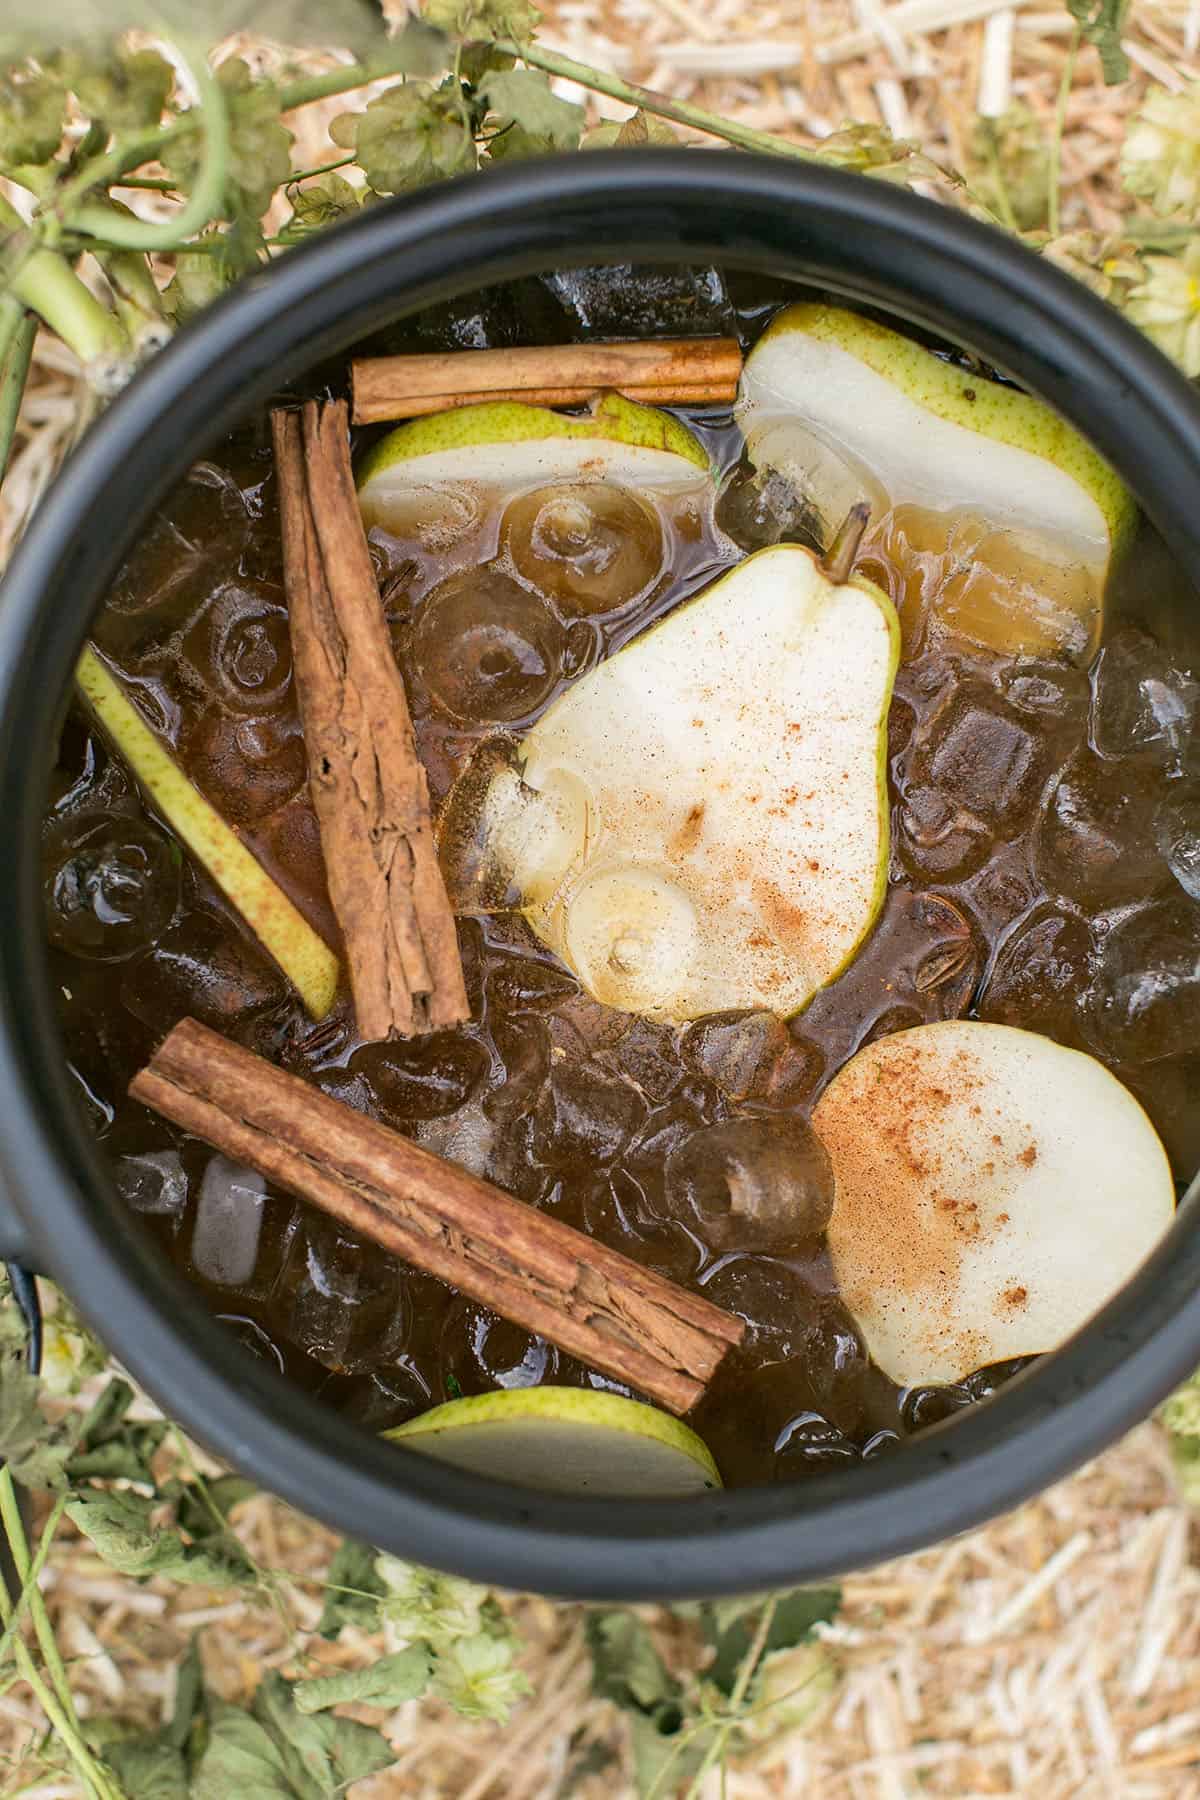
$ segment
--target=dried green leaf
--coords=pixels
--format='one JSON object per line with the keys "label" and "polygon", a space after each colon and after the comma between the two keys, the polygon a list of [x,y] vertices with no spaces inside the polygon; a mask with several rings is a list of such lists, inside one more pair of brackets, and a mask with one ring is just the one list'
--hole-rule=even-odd
{"label": "dried green leaf", "polygon": [[717,1727],[713,1726],[691,1730],[684,1734],[678,1721],[667,1731],[650,1716],[635,1713],[630,1723],[635,1789],[640,1800],[666,1800],[667,1796],[685,1794],[698,1773],[712,1743]]}
{"label": "dried green leaf", "polygon": [[1129,75],[1129,63],[1121,44],[1121,35],[1129,0],[1067,0],[1068,10],[1079,26],[1086,41],[1093,45],[1099,53],[1104,81],[1110,85],[1125,81]]}
{"label": "dried green leaf", "polygon": [[489,153],[493,160],[507,160],[515,157],[576,148],[579,144],[584,118],[583,108],[554,94],[546,76],[538,70],[489,71],[478,88],[491,114],[498,133],[489,143]]}
{"label": "dried green leaf", "polygon": [[297,1709],[291,1684],[274,1672],[264,1678],[252,1702],[253,1716],[271,1738],[285,1776],[298,1800],[321,1800],[340,1793],[345,1787],[393,1762],[395,1755],[381,1733],[354,1721],[322,1715],[311,1716]]}
{"label": "dried green leaf", "polygon": [[129,1421],[126,1416],[135,1397],[133,1388],[122,1379],[114,1378],[107,1385],[84,1418],[78,1446],[68,1465],[68,1474],[72,1482],[87,1479],[126,1479],[150,1486],[155,1485],[151,1462],[167,1429],[165,1420]]}
{"label": "dried green leaf", "polygon": [[404,1650],[381,1658],[365,1668],[345,1670],[331,1676],[314,1678],[297,1683],[294,1690],[295,1703],[300,1712],[307,1714],[323,1711],[342,1703],[362,1703],[393,1709],[423,1693],[428,1683],[433,1666],[433,1655],[426,1644],[413,1644]]}
{"label": "dried green leaf", "polygon": [[484,1636],[458,1638],[438,1650],[433,1679],[433,1689],[465,1719],[506,1724],[513,1706],[532,1691],[528,1678],[513,1665],[514,1647],[511,1638]]}
{"label": "dried green leaf", "polygon": [[281,1757],[271,1736],[251,1715],[240,1708],[218,1701],[212,1703],[208,1738],[192,1781],[189,1800],[231,1800],[231,1796],[253,1796],[253,1800],[312,1800],[313,1795],[321,1796],[321,1789],[307,1786],[298,1792],[289,1779]]}
{"label": "dried green leaf", "polygon": [[186,1543],[179,1532],[154,1521],[162,1505],[156,1496],[91,1490],[71,1495],[66,1504],[67,1515],[90,1540],[106,1562],[120,1573],[142,1579],[155,1574],[190,1584],[222,1588],[253,1585],[258,1574],[243,1548],[232,1536],[215,1537],[200,1544]]}
{"label": "dried green leaf", "polygon": [[631,113],[627,119],[606,119],[603,125],[596,125],[584,136],[581,147],[585,150],[642,150],[649,144],[660,144],[666,147],[684,142],[678,133],[663,120],[639,107],[637,112]]}
{"label": "dried green leaf", "polygon": [[534,35],[541,16],[538,8],[525,0],[425,0],[423,16],[426,23],[456,39],[496,39],[528,44]]}
{"label": "dried green leaf", "polygon": [[361,112],[338,115],[330,126],[330,135],[341,147],[352,148],[372,190],[382,194],[399,193],[441,177],[450,176],[476,167],[476,152],[461,96],[452,83],[435,89],[425,82],[405,82],[380,95]]}
{"label": "dried green leaf", "polygon": [[584,1633],[592,1661],[592,1691],[625,1709],[660,1716],[668,1707],[674,1714],[677,1728],[680,1684],[665,1666],[644,1623],[631,1612],[623,1609],[589,1613]]}
{"label": "dried green leaf", "polygon": [[20,64],[0,74],[0,167],[14,167],[25,164],[40,165],[53,157],[61,142],[65,123],[66,91],[62,82],[52,73]]}
{"label": "dried green leaf", "polygon": [[159,1734],[176,1749],[184,1750],[192,1736],[194,1724],[204,1705],[204,1680],[198,1638],[193,1636],[187,1653],[176,1673],[175,1695],[171,1718]]}
{"label": "dried green leaf", "polygon": [[114,133],[134,130],[159,123],[174,84],[174,72],[170,64],[154,50],[144,49],[125,52],[113,50],[74,54],[64,59],[63,72],[84,113]]}
{"label": "dried green leaf", "polygon": [[[841,1603],[841,1589],[799,1588],[778,1596],[762,1650],[764,1654],[794,1647],[808,1640],[815,1625],[834,1619]],[[706,1676],[726,1696],[732,1693],[755,1638],[758,1619],[755,1611],[742,1614],[722,1629],[707,1633],[716,1653]]]}
{"label": "dried green leaf", "polygon": [[26,1327],[6,1282],[0,1286],[0,1460],[8,1463],[16,1480],[32,1488],[61,1489],[66,1483],[66,1464],[75,1446],[81,1423],[78,1416],[69,1414],[53,1424],[40,1410],[40,1381],[28,1371]]}
{"label": "dried green leaf", "polygon": [[149,1734],[111,1745],[103,1753],[104,1761],[117,1777],[126,1800],[189,1800],[188,1775],[184,1755],[157,1734]]}
{"label": "dried green leaf", "polygon": [[378,1600],[389,1591],[376,1571],[377,1552],[367,1546],[348,1538],[340,1543],[332,1559],[327,1577],[328,1585],[323,1609],[318,1626],[319,1635],[334,1640],[345,1625],[354,1625],[368,1631],[378,1628],[380,1613]]}
{"label": "dried green leaf", "polygon": [[173,1496],[177,1524],[192,1540],[203,1540],[222,1533],[231,1513],[236,1506],[259,1491],[255,1482],[235,1474],[228,1474],[215,1478],[179,1483]]}

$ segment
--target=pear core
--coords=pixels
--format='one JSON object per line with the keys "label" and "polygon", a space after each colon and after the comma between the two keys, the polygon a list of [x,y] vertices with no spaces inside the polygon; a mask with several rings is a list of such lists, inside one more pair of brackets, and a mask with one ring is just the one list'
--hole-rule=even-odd
{"label": "pear core", "polygon": [[[813,505],[828,533],[845,512],[846,496],[856,490],[873,498],[877,523],[890,507],[907,510],[944,549],[953,629],[1001,652],[1059,651],[1085,659],[1098,635],[1104,586],[1111,558],[1132,529],[1134,503],[1112,471],[1078,433],[1039,400],[947,361],[870,319],[831,306],[807,303],[788,308],[775,319],[745,363],[739,412],[752,462],[788,476]],[[967,570],[976,569],[970,602],[960,593]]]}
{"label": "pear core", "polygon": [[504,1390],[447,1402],[384,1434],[389,1438],[466,1470],[543,1491],[627,1497],[680,1497],[722,1487],[719,1473],[706,1444],[688,1427],[659,1409],[616,1395],[582,1389],[547,1387]]}
{"label": "pear core", "polygon": [[1055,1349],[1131,1278],[1172,1220],[1175,1191],[1165,1151],[1144,1112],[1130,1093],[1096,1059],[1029,1031],[977,1021],[948,1021],[899,1032],[866,1045],[838,1072],[815,1108],[812,1124],[832,1161],[835,1197],[827,1238],[839,1289],[879,1367],[901,1387],[952,1382],[994,1362]]}
{"label": "pear core", "polygon": [[[467,911],[473,895],[518,893],[528,921],[597,999],[614,1007],[676,1022],[737,1008],[794,1014],[851,960],[881,905],[887,865],[886,722],[898,651],[898,629],[892,605],[875,586],[857,578],[833,586],[808,551],[791,545],[759,551],[574,683],[521,740],[510,764],[484,750],[493,775],[482,783],[470,767],[447,802],[439,837],[450,890]],[[475,816],[476,836],[470,858],[462,855],[465,813]]]}

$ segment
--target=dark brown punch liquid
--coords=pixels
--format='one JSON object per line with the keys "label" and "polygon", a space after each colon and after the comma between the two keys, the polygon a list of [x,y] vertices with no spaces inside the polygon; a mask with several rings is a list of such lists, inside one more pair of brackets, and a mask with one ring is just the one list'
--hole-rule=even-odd
{"label": "dark brown punch liquid", "polygon": [[[473,1020],[462,1029],[411,1042],[360,1045],[346,1003],[315,1027],[207,877],[172,839],[80,712],[68,718],[44,829],[47,918],[67,1056],[123,1196],[245,1346],[375,1430],[459,1394],[545,1382],[614,1387],[553,1348],[384,1255],[126,1099],[126,1083],[177,1019],[190,1014],[545,1210],[745,1316],[749,1333],[693,1419],[730,1482],[787,1478],[875,1453],[992,1388],[1004,1370],[983,1371],[959,1388],[900,1393],[870,1364],[817,1239],[780,1258],[707,1243],[673,1209],[663,1176],[667,1155],[701,1126],[730,1117],[806,1116],[826,1081],[867,1040],[923,1022],[970,1015],[1028,1027],[1101,1056],[1146,1104],[1183,1182],[1200,1160],[1200,798],[1189,750],[1197,700],[1186,643],[1171,635],[1183,590],[1148,531],[1126,560],[1090,670],[1051,658],[997,657],[954,638],[925,645],[911,624],[937,571],[878,532],[861,568],[893,592],[910,629],[889,718],[893,850],[885,910],[856,962],[790,1026],[761,1015],[702,1020],[681,1031],[601,1008],[513,916],[459,921]],[[294,696],[271,460],[254,430],[192,471],[148,530],[95,623],[95,641],[196,782],[319,928],[333,935]],[[591,612],[556,584],[554,544],[574,529],[570,494],[548,519],[451,520],[423,543],[371,532],[380,585],[436,800],[490,731],[525,728],[569,681],[728,567],[729,547],[684,510],[668,521],[666,566],[643,599],[623,603],[629,568],[611,569],[616,606]],[[736,428],[708,414],[694,421],[730,481],[718,516],[745,550],[804,532],[745,476]],[[610,526],[614,555],[653,554],[657,521],[618,501]],[[474,342],[469,307],[442,341]]]}

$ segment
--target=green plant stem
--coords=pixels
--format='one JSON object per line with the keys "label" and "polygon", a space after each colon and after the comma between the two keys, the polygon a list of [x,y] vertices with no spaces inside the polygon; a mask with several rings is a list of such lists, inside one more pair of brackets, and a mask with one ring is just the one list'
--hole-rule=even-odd
{"label": "green plant stem", "polygon": [[[23,1639],[14,1630],[11,1641],[19,1674],[29,1687],[50,1724],[67,1749],[89,1796],[97,1800],[124,1800],[121,1791],[93,1755],[80,1733],[57,1645],[53,1645],[53,1659],[66,1690],[66,1707],[44,1682]],[[44,1656],[47,1650],[39,1620],[39,1610],[52,1644],[53,1635],[36,1580],[30,1584],[32,1566],[9,1467],[0,1468],[0,1515],[23,1590],[29,1586],[29,1608]],[[0,1584],[0,1617],[6,1628],[17,1625],[17,1608]],[[47,1657],[47,1667],[55,1672]]]}
{"label": "green plant stem", "polygon": [[321,176],[327,173],[334,172],[356,161],[355,154],[352,152],[336,160],[314,167],[295,171],[289,175],[286,185],[288,187],[307,179]]}
{"label": "green plant stem", "polygon": [[544,72],[572,80],[584,87],[645,111],[720,138],[741,148],[814,161],[813,153],[806,148],[775,135],[746,126],[685,102],[677,102],[648,88],[626,82],[616,76],[538,46],[503,43],[499,47]]}
{"label": "green plant stem", "polygon": [[778,1602],[773,1596],[764,1606],[753,1639],[740,1665],[737,1679],[730,1694],[727,1711],[728,1722],[720,1727],[687,1792],[685,1800],[699,1800],[705,1778],[716,1762],[724,1756],[729,1737],[745,1704],[748,1689],[764,1653]]}
{"label": "green plant stem", "polygon": [[128,352],[128,342],[118,319],[92,295],[62,254],[36,245],[36,237],[11,205],[0,196],[0,234],[15,237],[23,233],[29,234],[32,243],[15,251],[15,265],[7,281],[12,295],[25,306],[35,312],[75,351],[85,366],[105,358],[120,357]]}
{"label": "green plant stem", "polygon": [[230,147],[229,119],[223,91],[203,52],[188,56],[187,65],[197,86],[199,123],[203,128],[204,151],[190,196],[169,222],[151,222],[114,213],[108,204],[83,203],[68,213],[60,198],[58,215],[71,230],[84,233],[123,250],[150,251],[160,249],[204,228],[222,209]]}
{"label": "green plant stem", "polygon": [[1060,82],[1056,103],[1053,131],[1049,148],[1047,186],[1047,224],[1052,237],[1059,235],[1061,214],[1060,193],[1061,169],[1061,149],[1065,126],[1067,104],[1074,77],[1076,62],[1081,41],[1081,29],[1077,24],[1071,38]]}
{"label": "green plant stem", "polygon": [[11,294],[0,297],[0,344],[4,342],[10,308],[16,315],[16,325],[8,339],[6,352],[0,348],[0,484],[5,478],[21,404],[32,356],[37,328],[36,316],[22,307]]}
{"label": "green plant stem", "polygon": [[67,1497],[65,1493],[58,1498],[43,1528],[36,1552],[23,1581],[22,1588],[12,1607],[10,1617],[0,1637],[0,1664],[2,1664],[12,1644],[48,1556],[51,1544],[64,1511]]}
{"label": "green plant stem", "polygon": [[[35,1584],[29,1595],[29,1611],[43,1659],[64,1712],[76,1723],[70,1685],[41,1591]],[[31,1561],[10,1468],[6,1464],[0,1471],[0,1520],[7,1538],[17,1574],[23,1584],[29,1580]]]}
{"label": "green plant stem", "polygon": [[154,192],[162,194],[171,194],[179,192],[178,183],[166,177],[148,177],[129,175],[114,181],[113,185],[136,190]]}

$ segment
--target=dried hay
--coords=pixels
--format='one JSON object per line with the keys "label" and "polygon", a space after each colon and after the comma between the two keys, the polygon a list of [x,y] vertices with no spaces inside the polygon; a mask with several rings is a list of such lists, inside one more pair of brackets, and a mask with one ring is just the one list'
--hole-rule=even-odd
{"label": "dried hay", "polygon": [[[1083,1471],[989,1528],[846,1582],[844,1612],[826,1635],[843,1675],[827,1715],[804,1734],[770,1742],[727,1774],[729,1800],[902,1800],[929,1793],[961,1800],[1200,1800],[1200,1575],[1192,1560],[1192,1518],[1175,1494],[1161,1431],[1146,1424]],[[997,113],[1018,99],[1046,122],[1052,116],[1072,27],[1065,11],[971,0],[562,0],[548,8],[544,37],[553,47],[771,130],[812,142],[848,119],[879,120],[951,163],[961,163],[975,110]],[[265,1668],[287,1664],[296,1627],[311,1628],[319,1611],[315,1588],[271,1605],[117,1577],[66,1531],[45,1577],[48,1602],[72,1663],[80,1710],[155,1722],[170,1703],[175,1663],[200,1625],[209,1681],[229,1698],[245,1698]],[[504,1729],[468,1726],[437,1703],[413,1702],[386,1721],[400,1764],[356,1791],[367,1800],[553,1800],[568,1769],[587,1744],[609,1745],[620,1760],[573,1791],[583,1800],[619,1800],[631,1793],[620,1718],[590,1695],[581,1610],[523,1596],[511,1599],[535,1693]],[[1122,89],[1104,89],[1094,52],[1084,49],[1066,111],[1063,224],[1108,228],[1118,219],[1116,163],[1122,121],[1152,79],[1174,86],[1200,72],[1200,0],[1134,0],[1125,42],[1135,75]],[[0,548],[39,497],[78,427],[77,384],[71,355],[43,338],[0,511]],[[264,1495],[244,1504],[237,1524],[263,1565],[318,1577],[331,1551],[330,1535]],[[42,1720],[18,1686],[0,1697],[0,1765],[28,1800],[76,1800],[75,1784],[37,1768]],[[377,1656],[381,1644],[351,1631],[322,1652],[335,1666]],[[651,1609],[666,1645],[686,1656],[682,1630]],[[621,116],[621,107],[589,100],[595,116]],[[305,122],[318,133],[341,102]],[[721,1791],[714,1773],[705,1800]]]}

